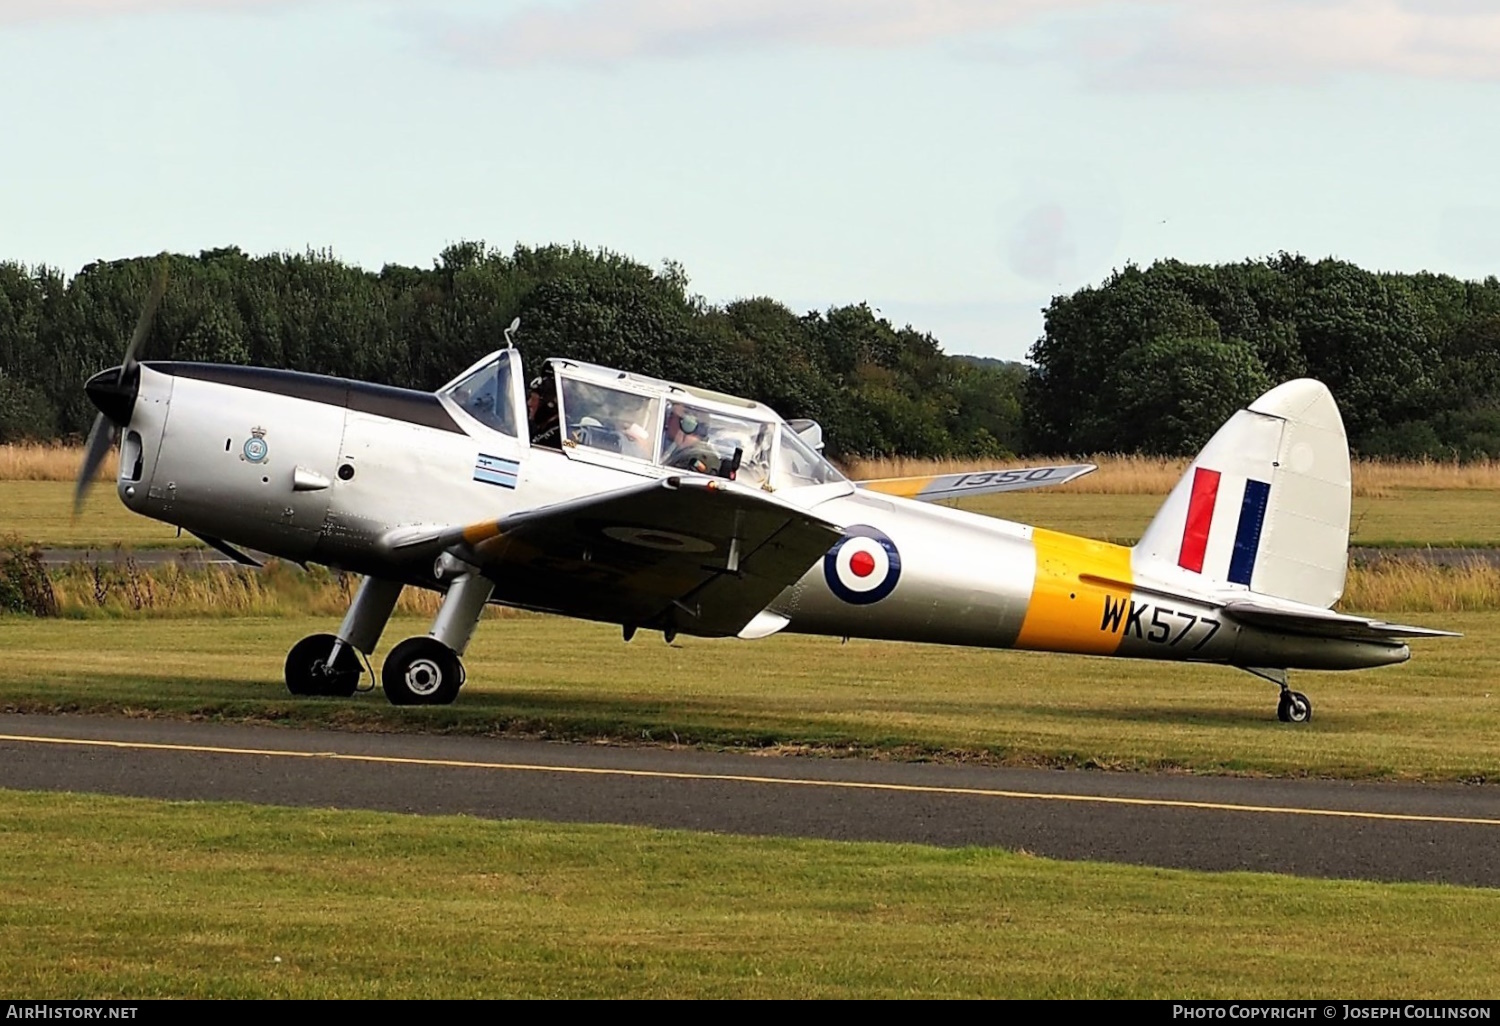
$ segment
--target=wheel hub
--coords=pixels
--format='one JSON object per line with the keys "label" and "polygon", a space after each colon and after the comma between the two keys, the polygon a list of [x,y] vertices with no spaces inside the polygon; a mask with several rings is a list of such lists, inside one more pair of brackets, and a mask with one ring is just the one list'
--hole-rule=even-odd
{"label": "wheel hub", "polygon": [[406,685],[414,694],[425,696],[435,693],[442,685],[442,671],[433,659],[421,658],[414,661],[407,669],[404,675]]}

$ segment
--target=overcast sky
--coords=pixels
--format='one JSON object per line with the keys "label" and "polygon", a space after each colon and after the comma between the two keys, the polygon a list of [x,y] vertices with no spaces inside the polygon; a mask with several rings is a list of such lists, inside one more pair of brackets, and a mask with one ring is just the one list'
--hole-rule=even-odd
{"label": "overcast sky", "polygon": [[0,0],[0,257],[76,271],[90,260],[238,245],[252,253],[320,249],[375,270],[387,261],[428,266],[446,243],[480,238],[497,247],[579,241],[655,264],[674,258],[710,302],[768,294],[800,311],[865,300],[895,322],[934,332],[948,350],[1020,359],[1041,331],[1043,305],[1132,261],[1239,261],[1285,250],[1383,269],[1484,277],[1500,269],[1500,1],[1488,0],[569,0]]}

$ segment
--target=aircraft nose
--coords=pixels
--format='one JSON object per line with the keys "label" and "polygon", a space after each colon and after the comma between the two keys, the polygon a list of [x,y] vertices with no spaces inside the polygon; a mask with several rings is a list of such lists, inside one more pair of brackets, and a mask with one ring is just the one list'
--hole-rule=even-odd
{"label": "aircraft nose", "polygon": [[128,373],[122,365],[97,373],[86,382],[85,389],[91,401],[111,422],[122,427],[129,423],[139,388],[139,372]]}

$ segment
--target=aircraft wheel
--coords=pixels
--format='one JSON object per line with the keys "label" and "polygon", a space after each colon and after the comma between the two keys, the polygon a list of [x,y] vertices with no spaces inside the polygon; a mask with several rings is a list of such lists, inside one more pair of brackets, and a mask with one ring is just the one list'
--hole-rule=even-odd
{"label": "aircraft wheel", "polygon": [[396,705],[438,705],[453,703],[465,678],[464,667],[459,656],[445,645],[430,637],[417,637],[403,640],[388,655],[382,668],[382,687],[389,701]]}
{"label": "aircraft wheel", "polygon": [[285,664],[285,680],[290,694],[301,696],[350,697],[356,692],[363,670],[359,657],[351,646],[343,645],[333,667],[328,666],[327,658],[338,639],[332,634],[315,634],[302,639],[289,651]]}
{"label": "aircraft wheel", "polygon": [[1278,706],[1278,719],[1284,722],[1304,723],[1310,720],[1312,716],[1312,707],[1310,701],[1304,694],[1294,691],[1283,691]]}

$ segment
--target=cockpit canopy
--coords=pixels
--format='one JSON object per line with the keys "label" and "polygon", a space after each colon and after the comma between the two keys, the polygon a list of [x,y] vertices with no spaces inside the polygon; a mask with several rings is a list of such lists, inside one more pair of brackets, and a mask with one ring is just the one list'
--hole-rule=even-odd
{"label": "cockpit canopy", "polygon": [[[547,424],[531,423],[532,443],[560,447],[571,457],[641,471],[650,466],[728,478],[773,489],[843,481],[843,477],[805,438],[821,441],[821,431],[814,422],[799,422],[800,433],[762,404],[729,395],[580,362],[557,359],[548,361],[552,374],[542,376],[541,391],[555,390],[560,440]],[[477,364],[439,392],[486,428],[521,437],[516,395],[519,358],[504,350]],[[531,402],[527,406],[542,406],[549,414],[553,404]]]}
{"label": "cockpit canopy", "polygon": [[463,411],[486,427],[514,437],[519,437],[519,421],[514,399],[515,391],[512,362],[504,351],[492,355],[470,369],[453,382],[443,388],[439,394],[449,399]]}

